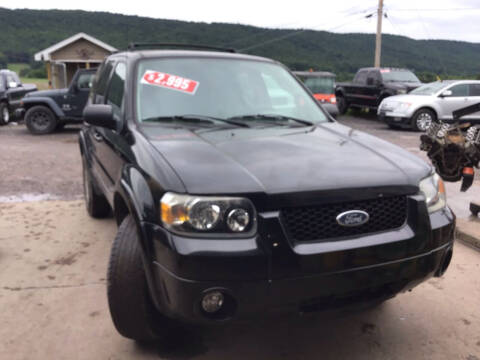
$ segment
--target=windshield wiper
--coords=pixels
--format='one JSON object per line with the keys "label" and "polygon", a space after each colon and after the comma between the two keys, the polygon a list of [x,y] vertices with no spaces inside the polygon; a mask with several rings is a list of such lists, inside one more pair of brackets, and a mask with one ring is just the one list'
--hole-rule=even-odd
{"label": "windshield wiper", "polygon": [[227,123],[233,125],[241,127],[249,127],[249,125],[243,122],[238,122],[233,120],[227,119],[218,118],[209,116],[201,115],[175,115],[173,116],[166,116],[152,117],[142,120],[142,122],[166,122],[171,121],[171,122],[175,121],[200,122],[205,122],[213,124],[217,122]]}
{"label": "windshield wiper", "polygon": [[[286,116],[277,114],[252,114],[250,115],[246,115],[236,116],[229,118],[228,119],[228,120],[233,119],[250,120],[248,119],[259,120],[273,120],[288,121],[290,120],[304,125],[311,126],[315,124],[311,122],[310,121],[296,118],[290,116]],[[285,123],[281,123],[282,126]]]}

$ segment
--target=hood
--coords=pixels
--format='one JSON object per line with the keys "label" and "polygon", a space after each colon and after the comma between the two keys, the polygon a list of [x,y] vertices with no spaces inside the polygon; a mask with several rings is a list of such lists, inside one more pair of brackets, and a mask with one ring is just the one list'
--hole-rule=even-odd
{"label": "hood", "polygon": [[34,91],[30,92],[25,96],[28,97],[51,97],[60,96],[65,94],[68,92],[68,88],[63,88],[65,89],[46,90]]}
{"label": "hood", "polygon": [[404,150],[387,142],[336,123],[327,123],[316,127],[312,132],[310,127],[302,128],[245,129],[211,130],[200,134],[184,129],[176,129],[161,127],[149,127],[148,139],[169,163],[185,185],[188,193],[197,194],[224,194],[261,192],[272,194],[335,189],[393,186],[417,186],[420,179],[428,175],[431,170],[426,163]]}
{"label": "hood", "polygon": [[392,89],[399,90],[401,89],[406,91],[409,92],[417,88],[423,84],[420,82],[416,83],[408,82],[389,82],[387,86]]}
{"label": "hood", "polygon": [[425,103],[426,99],[427,99],[431,96],[425,95],[403,94],[401,95],[396,95],[385,98],[382,102],[382,106],[385,104],[390,105],[394,105],[401,102],[416,103]]}

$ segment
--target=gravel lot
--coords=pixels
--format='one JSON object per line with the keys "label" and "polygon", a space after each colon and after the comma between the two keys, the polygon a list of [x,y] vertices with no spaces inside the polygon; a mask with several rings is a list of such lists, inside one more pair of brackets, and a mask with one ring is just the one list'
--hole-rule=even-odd
{"label": "gravel lot", "polygon": [[[77,142],[78,129],[66,129],[61,133],[39,137],[30,135],[23,125],[0,127],[0,310],[0,359],[240,359],[451,359],[480,360],[480,253],[457,241],[451,266],[444,277],[427,281],[410,293],[402,294],[379,307],[361,312],[331,315],[319,314],[302,318],[281,319],[207,329],[194,329],[165,343],[139,345],[118,335],[111,321],[106,300],[105,277],[111,242],[117,230],[113,219],[93,220],[87,216],[82,200],[81,165]],[[418,134],[407,131],[393,131],[369,118],[343,117],[341,122],[385,138],[418,154]],[[467,196],[458,193],[459,184],[451,184],[448,189],[450,202],[462,213],[473,191]],[[33,201],[31,200],[58,199],[53,201]]]}

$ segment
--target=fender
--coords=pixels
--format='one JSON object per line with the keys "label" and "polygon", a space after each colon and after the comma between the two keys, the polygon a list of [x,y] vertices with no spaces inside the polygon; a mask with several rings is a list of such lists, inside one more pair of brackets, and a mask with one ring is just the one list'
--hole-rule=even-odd
{"label": "fender", "polygon": [[55,114],[59,119],[61,119],[65,118],[65,114],[62,110],[54,100],[48,97],[25,97],[22,99],[23,103],[23,107],[27,108],[37,105],[45,105],[49,107]]}
{"label": "fender", "polygon": [[146,224],[154,221],[154,217],[156,213],[156,209],[153,198],[147,183],[143,176],[138,170],[133,167],[127,167],[123,169],[121,180],[117,187],[118,190],[114,196],[114,207],[120,197],[127,206],[129,213],[133,218],[136,225],[139,238],[142,255],[143,264],[146,276],[148,286],[150,290],[149,292],[156,307],[160,308],[162,303],[157,294],[163,293],[162,289],[156,289],[156,284],[152,270],[151,264],[153,260],[153,246],[152,239],[148,232]]}

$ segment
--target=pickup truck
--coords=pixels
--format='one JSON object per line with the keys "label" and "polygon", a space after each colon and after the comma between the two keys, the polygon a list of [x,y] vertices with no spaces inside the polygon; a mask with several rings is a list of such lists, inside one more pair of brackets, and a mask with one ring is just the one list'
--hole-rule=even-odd
{"label": "pickup truck", "polygon": [[396,68],[361,68],[356,74],[352,83],[337,83],[335,91],[339,112],[342,114],[346,113],[349,108],[363,108],[376,109],[385,97],[400,94],[405,94],[421,85],[420,81],[411,70]]}
{"label": "pickup truck", "polygon": [[22,84],[18,76],[15,72],[4,69],[0,71],[0,125],[5,125],[9,122],[14,111],[20,106],[20,102],[24,95],[29,92],[36,91],[37,89],[35,85],[31,84]]}

